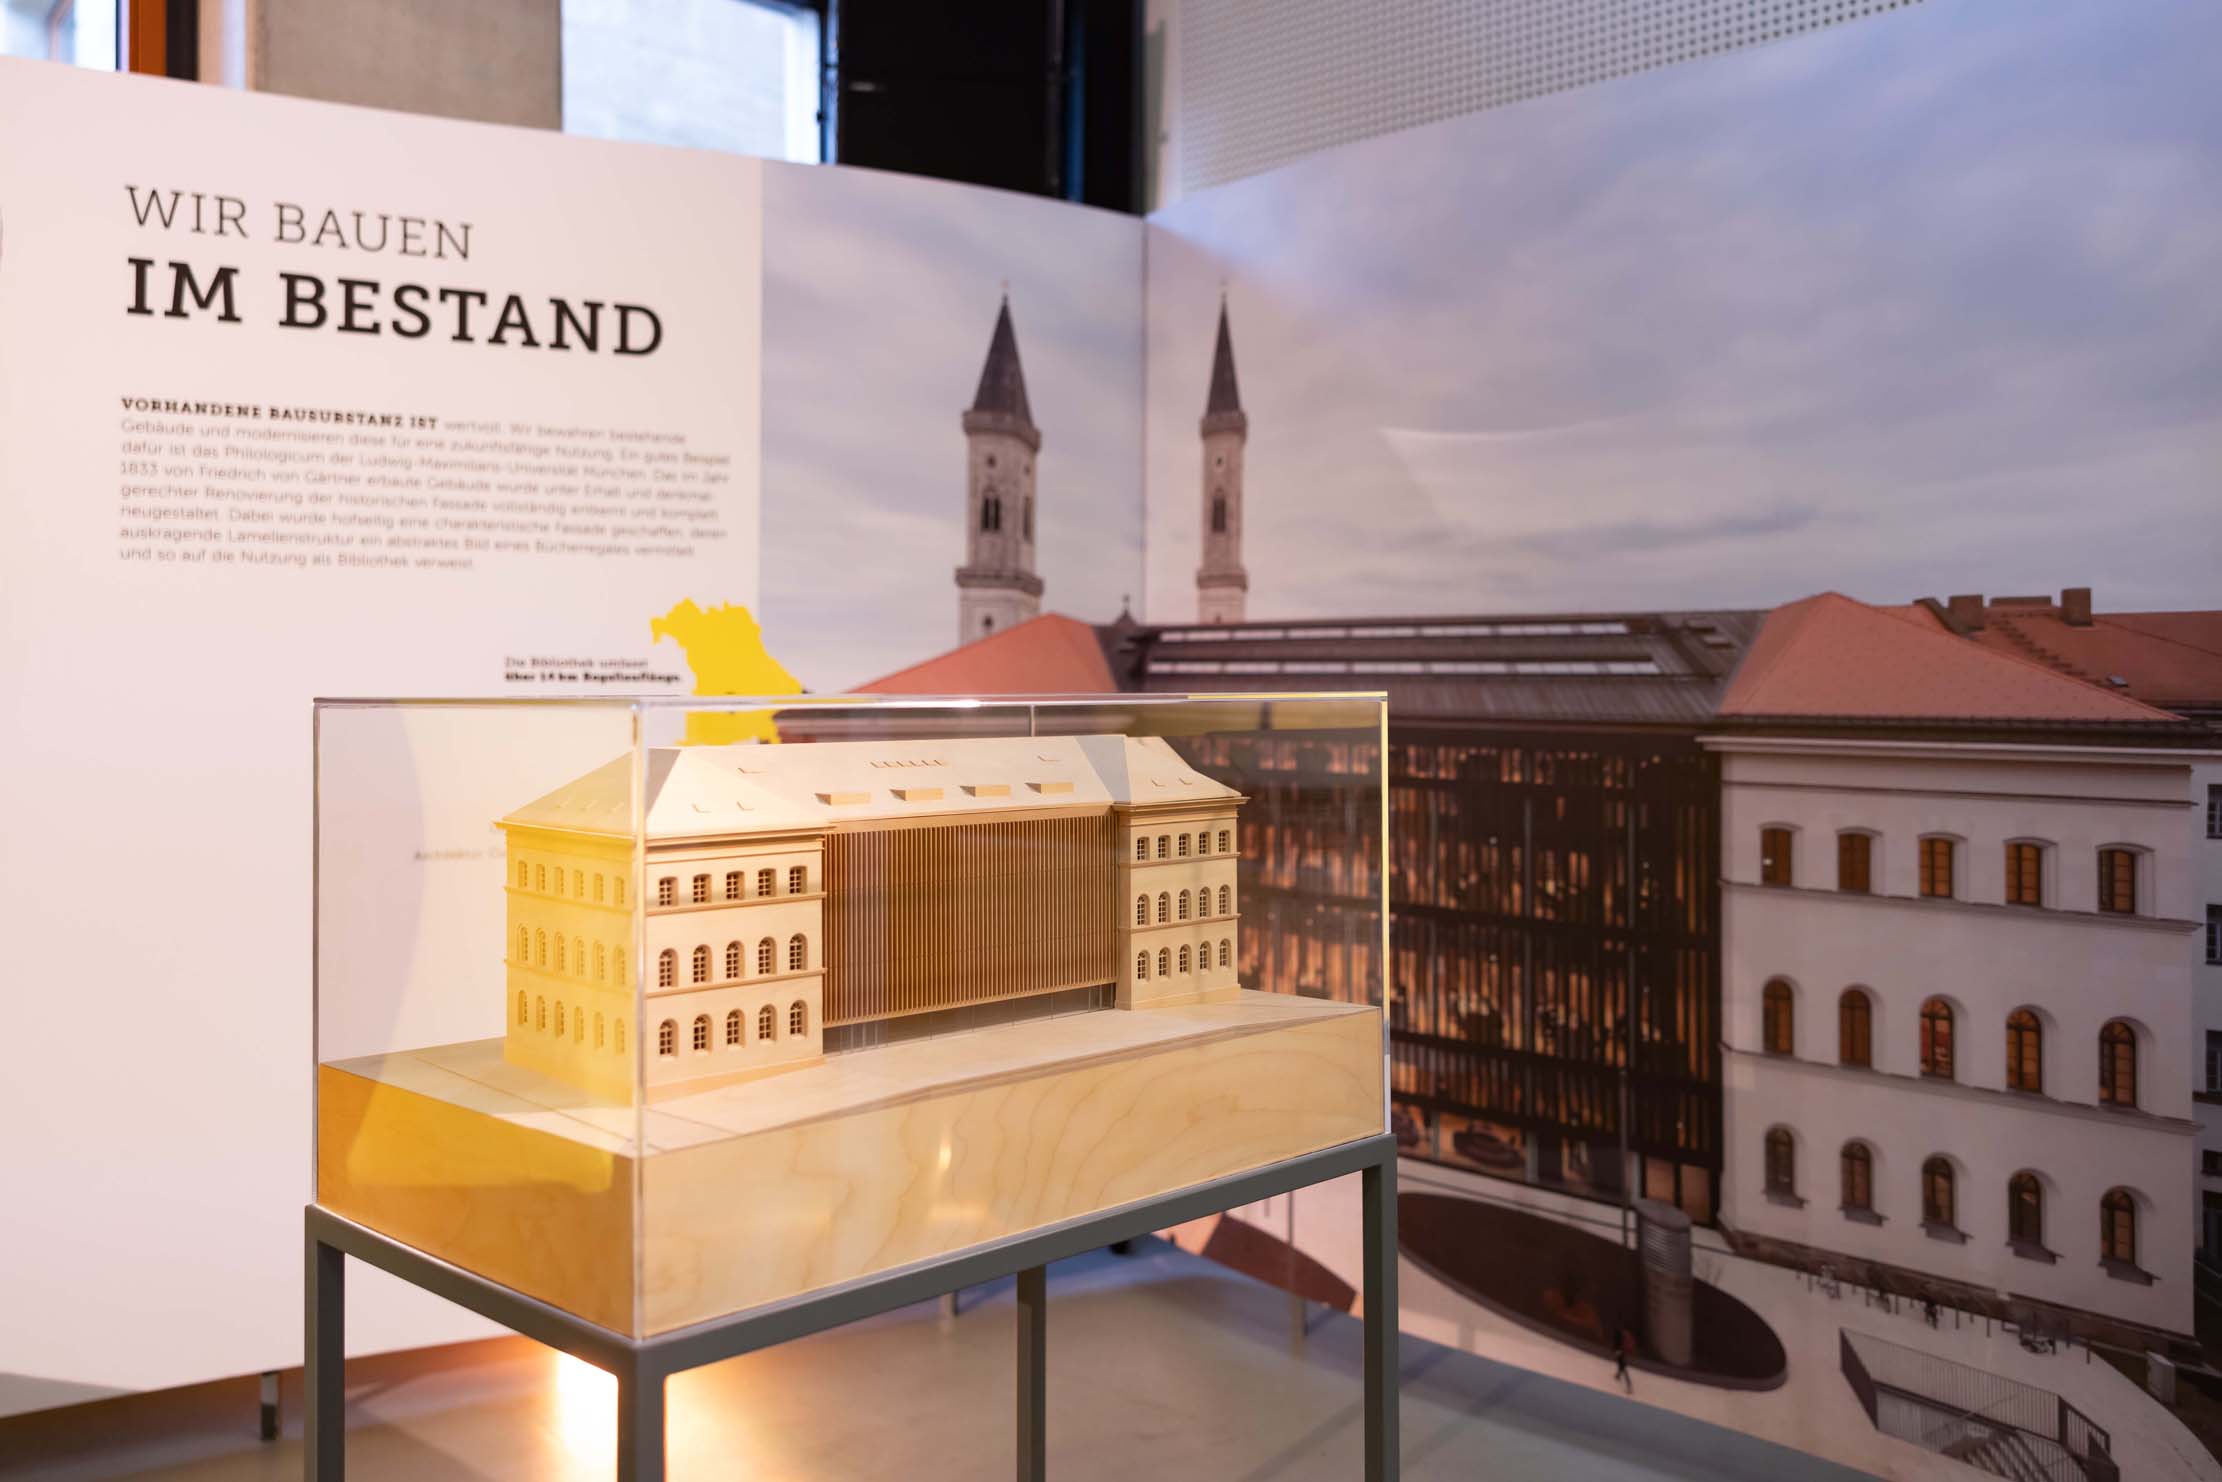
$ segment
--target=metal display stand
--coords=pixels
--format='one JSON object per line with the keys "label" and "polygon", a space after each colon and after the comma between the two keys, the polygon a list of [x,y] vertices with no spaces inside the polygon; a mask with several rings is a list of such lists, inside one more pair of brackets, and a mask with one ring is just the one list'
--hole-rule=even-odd
{"label": "metal display stand", "polygon": [[667,1376],[1010,1275],[1017,1275],[1017,1479],[1045,1482],[1047,1263],[1354,1172],[1363,1173],[1364,1471],[1365,1482],[1395,1482],[1398,1472],[1395,1140],[1386,1133],[859,1280],[645,1339],[632,1339],[413,1249],[312,1204],[305,1211],[305,1475],[309,1482],[340,1482],[344,1475],[344,1260],[350,1255],[612,1374],[618,1381],[617,1475],[621,1482],[661,1482],[665,1473],[664,1382]]}

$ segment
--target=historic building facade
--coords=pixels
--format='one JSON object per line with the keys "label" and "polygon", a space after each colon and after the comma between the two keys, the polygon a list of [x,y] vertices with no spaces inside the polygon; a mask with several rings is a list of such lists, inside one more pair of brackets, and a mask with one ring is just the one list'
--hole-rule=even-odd
{"label": "historic building facade", "polygon": [[968,642],[1002,632],[1038,615],[1044,586],[1036,570],[1036,462],[1043,439],[1032,417],[1007,297],[999,310],[973,405],[961,417],[967,444],[965,561],[954,573],[959,595],[959,643]]}

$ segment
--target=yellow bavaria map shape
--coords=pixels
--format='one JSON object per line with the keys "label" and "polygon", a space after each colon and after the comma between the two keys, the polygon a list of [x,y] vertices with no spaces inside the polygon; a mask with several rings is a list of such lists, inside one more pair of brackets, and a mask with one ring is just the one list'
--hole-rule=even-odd
{"label": "yellow bavaria map shape", "polygon": [[[673,639],[680,645],[695,682],[693,693],[698,696],[768,696],[801,694],[801,685],[766,649],[759,623],[744,605],[727,603],[705,610],[687,598],[650,623],[653,640]],[[779,739],[770,710],[697,712],[689,715],[683,744],[720,745],[752,740],[776,743]]]}

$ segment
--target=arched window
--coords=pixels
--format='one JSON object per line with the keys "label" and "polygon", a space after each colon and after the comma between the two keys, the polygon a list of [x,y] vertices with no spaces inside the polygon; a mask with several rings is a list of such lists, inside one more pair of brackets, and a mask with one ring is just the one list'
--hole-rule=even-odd
{"label": "arched window", "polygon": [[573,1018],[573,1036],[575,1044],[584,1044],[587,1016],[583,1008],[574,1011]]}
{"label": "arched window", "polygon": [[1947,837],[1924,837],[1919,842],[1919,889],[1922,897],[1951,898],[1955,893],[1955,841]]}
{"label": "arched window", "polygon": [[519,990],[517,997],[517,1021],[520,1027],[529,1025],[529,999],[525,991]]}
{"label": "arched window", "polygon": [[1149,858],[1149,845],[1147,837],[1136,837],[1135,842],[1135,857],[1138,862],[1145,861]]}
{"label": "arched window", "polygon": [[1190,915],[1190,892],[1184,889],[1179,893],[1177,903],[1177,916],[1179,920],[1188,920]]}
{"label": "arched window", "polygon": [[1171,970],[1171,955],[1169,949],[1161,948],[1158,953],[1157,970],[1159,976],[1170,976]]}
{"label": "arched window", "polygon": [[1232,903],[1231,887],[1223,884],[1219,887],[1218,896],[1217,913],[1223,917],[1232,914]]}
{"label": "arched window", "polygon": [[789,971],[803,971],[807,964],[807,943],[804,935],[799,933],[790,937],[788,944],[787,963]]}
{"label": "arched window", "polygon": [[574,937],[572,941],[573,972],[582,979],[587,973],[587,958],[585,944],[582,938]]}
{"label": "arched window", "polygon": [[788,1032],[790,1036],[800,1037],[807,1033],[807,1009],[804,1001],[798,1000],[791,1003],[788,1016]]}
{"label": "arched window", "polygon": [[1919,1035],[1921,1074],[1947,1079],[1954,1077],[1953,1029],[1954,1023],[1952,1008],[1943,999],[1932,997],[1925,1001],[1921,1009]]}
{"label": "arched window", "polygon": [[1229,852],[1230,846],[1230,832],[1226,830],[1220,830],[1217,837],[1217,851],[1223,854]]}
{"label": "arched window", "polygon": [[2106,1105],[2133,1108],[2137,1105],[2137,1049],[2135,1031],[2126,1023],[2117,1019],[2104,1026],[2099,1037],[2099,1067],[2100,1101]]}
{"label": "arched window", "polygon": [[1177,847],[1177,856],[1182,857],[1188,857],[1190,853],[1191,835],[1183,833],[1178,836]]}
{"label": "arched window", "polygon": [[1149,953],[1145,951],[1137,954],[1135,976],[1138,981],[1149,979]]}
{"label": "arched window", "polygon": [[1842,993],[1839,1002],[1839,1059],[1841,1065],[1865,1068],[1872,1066],[1872,1004],[1867,992],[1853,986]]}
{"label": "arched window", "polygon": [[736,870],[727,872],[724,877],[724,898],[728,900],[738,900],[744,897],[744,873]]}
{"label": "arched window", "polygon": [[706,944],[701,944],[692,949],[690,966],[692,983],[700,984],[710,981],[711,952]]}
{"label": "arched window", "polygon": [[605,899],[606,887],[606,876],[598,871],[593,878],[593,901],[597,904],[603,903]]}
{"label": "arched window", "polygon": [[658,1027],[658,1052],[660,1056],[669,1057],[676,1055],[676,1022],[666,1018]]}
{"label": "arched window", "polygon": [[776,874],[772,868],[758,869],[756,880],[756,891],[759,896],[768,896],[774,893]]}
{"label": "arched window", "polygon": [[658,987],[670,987],[676,985],[676,966],[677,958],[675,950],[666,948],[659,953],[657,979]]}
{"label": "arched window", "polygon": [[621,1016],[612,1021],[613,1045],[614,1051],[621,1054],[625,1051],[625,1044],[626,1036],[625,1021]]}
{"label": "arched window", "polygon": [[594,944],[594,981],[599,982],[605,981],[607,976],[607,951],[604,943],[598,942]]}
{"label": "arched window", "polygon": [[575,869],[572,874],[572,894],[581,900],[585,899],[585,876],[583,870]]}
{"label": "arched window", "polygon": [[758,943],[756,959],[756,970],[758,974],[769,974],[775,971],[776,942],[771,937],[765,937]]}
{"label": "arched window", "polygon": [[612,883],[612,904],[622,908],[625,904],[625,882],[622,876],[613,878]]}
{"label": "arched window", "polygon": [[1227,529],[1227,501],[1224,494],[1214,494],[1211,510],[1211,528],[1214,533],[1225,533]]}
{"label": "arched window", "polygon": [[697,1015],[693,1021],[691,1043],[694,1051],[707,1053],[711,1047],[711,1023],[709,1015]]}
{"label": "arched window", "polygon": [[566,1032],[566,1023],[565,1004],[559,998],[554,1005],[554,1018],[553,1031],[555,1036],[560,1039]]}
{"label": "arched window", "polygon": [[1765,1189],[1768,1194],[1795,1196],[1795,1145],[1793,1135],[1788,1129],[1779,1126],[1769,1130],[1765,1137]]}
{"label": "arched window", "polygon": [[554,872],[554,894],[560,897],[565,896],[565,870],[559,865]]}
{"label": "arched window", "polygon": [[1955,1229],[1955,1172],[1949,1160],[1941,1156],[1933,1156],[1925,1161],[1922,1168],[1922,1206],[1924,1223],[1946,1229]]}
{"label": "arched window", "polygon": [[1170,849],[1170,835],[1161,835],[1157,837],[1156,850],[1156,857],[1160,859],[1168,858]]}
{"label": "arched window", "polygon": [[627,956],[624,952],[620,951],[612,953],[612,975],[613,981],[617,987],[622,988],[626,985],[627,978],[626,973]]}
{"label": "arched window", "polygon": [[2007,1048],[2006,1075],[2008,1088],[2019,1091],[2038,1092],[2042,1091],[2042,1026],[2035,1013],[2025,1008],[2011,1012],[2006,1021]]}
{"label": "arched window", "polygon": [[984,496],[981,505],[981,531],[992,532],[1000,528],[1000,496],[991,493]]}
{"label": "arched window", "polygon": [[535,865],[535,888],[541,891],[547,890],[545,864]]}
{"label": "arched window", "polygon": [[1231,966],[1231,943],[1229,939],[1221,939],[1218,951],[1218,965],[1222,970]]}
{"label": "arched window", "polygon": [[1763,1050],[1768,1054],[1789,1055],[1794,1053],[1794,992],[1787,983],[1778,979],[1767,982],[1763,991]]}
{"label": "arched window", "polygon": [[2011,905],[2041,906],[2043,902],[2043,845],[2034,842],[2018,841],[2005,844],[2005,901]]}
{"label": "arched window", "polygon": [[1135,916],[1135,925],[1140,926],[1147,925],[1149,920],[1148,899],[1147,894],[1137,897]]}
{"label": "arched window", "polygon": [[1190,947],[1185,944],[1179,948],[1178,959],[1178,972],[1183,975],[1190,973],[1192,961]]}
{"label": "arched window", "polygon": [[694,875],[691,884],[691,902],[695,904],[704,904],[710,900],[710,877],[707,873]]}
{"label": "arched window", "polygon": [[1208,831],[1201,831],[1196,836],[1196,851],[1199,856],[1209,855],[1211,838]]}
{"label": "arched window", "polygon": [[742,1045],[744,1040],[744,1016],[739,1008],[730,1009],[725,1018],[724,1044],[730,1047]]}
{"label": "arched window", "polygon": [[2113,914],[2135,914],[2137,907],[2137,856],[2135,851],[2122,848],[2101,849],[2098,854],[2098,910]]}
{"label": "arched window", "polygon": [[728,943],[724,955],[725,977],[729,980],[740,978],[743,974],[744,960],[744,951],[741,943],[736,940]]}
{"label": "arched window", "polygon": [[1022,510],[1022,539],[1031,542],[1034,537],[1033,517],[1034,507],[1034,499],[1031,494],[1023,497]]}
{"label": "arched window", "polygon": [[793,895],[805,894],[807,889],[807,866],[797,865],[789,867],[787,881],[787,893]]}
{"label": "arched window", "polygon": [[1161,892],[1157,899],[1157,919],[1160,924],[1170,921],[1170,894]]}
{"label": "arched window", "polygon": [[535,959],[537,965],[544,968],[548,965],[547,936],[544,930],[535,931]]}
{"label": "arched window", "polygon": [[2108,1192],[2101,1200],[2101,1247],[2103,1260],[2132,1265],[2136,1263],[2136,1205],[2134,1197],[2126,1189],[2116,1188]]}
{"label": "arched window", "polygon": [[1840,1207],[1847,1211],[1873,1213],[1872,1188],[1873,1154],[1866,1145],[1857,1141],[1845,1143],[1840,1156]]}
{"label": "arched window", "polygon": [[2041,1182],[2033,1172],[2023,1170],[2010,1177],[2008,1188],[2009,1241],[2013,1244],[2039,1248],[2043,1247],[2043,1196]]}
{"label": "arched window", "polygon": [[546,1031],[548,1022],[547,1009],[547,1001],[544,995],[535,997],[535,1029]]}
{"label": "arched window", "polygon": [[518,929],[518,941],[515,961],[520,967],[529,964],[531,959],[531,946],[530,931],[521,925]]}
{"label": "arched window", "polygon": [[606,1044],[606,1023],[605,1016],[598,1011],[594,1017],[594,1034],[593,1045],[597,1051],[602,1050]]}
{"label": "arched window", "polygon": [[656,902],[658,906],[670,906],[676,904],[676,877],[660,877],[657,884],[657,898]]}
{"label": "arched window", "polygon": [[517,884],[519,888],[526,888],[529,884],[529,865],[524,861],[519,859],[517,867]]}
{"label": "arched window", "polygon": [[1761,849],[1760,872],[1761,883],[1772,886],[1789,886],[1793,884],[1792,832],[1789,828],[1771,827],[1761,829]]}
{"label": "arched window", "polygon": [[774,1009],[768,1004],[760,1008],[758,1015],[757,1035],[760,1041],[770,1041],[776,1037],[776,1017]]}
{"label": "arched window", "polygon": [[1857,831],[1848,831],[1838,834],[1838,891],[1849,893],[1870,893],[1872,886],[1872,835]]}

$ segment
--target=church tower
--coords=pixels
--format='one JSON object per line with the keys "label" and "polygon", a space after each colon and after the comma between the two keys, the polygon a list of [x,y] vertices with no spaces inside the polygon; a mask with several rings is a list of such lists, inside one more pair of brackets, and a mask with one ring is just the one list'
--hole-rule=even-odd
{"label": "church tower", "polygon": [[1200,424],[1203,456],[1202,561],[1197,571],[1198,621],[1207,624],[1244,622],[1248,578],[1242,560],[1243,458],[1248,419],[1240,406],[1226,305],[1223,295],[1206,409]]}
{"label": "church tower", "polygon": [[973,406],[961,417],[968,444],[966,560],[954,573],[959,591],[960,645],[1003,631],[1038,615],[1043,584],[1035,569],[1035,462],[1042,440],[1032,418],[1006,295],[997,319]]}

